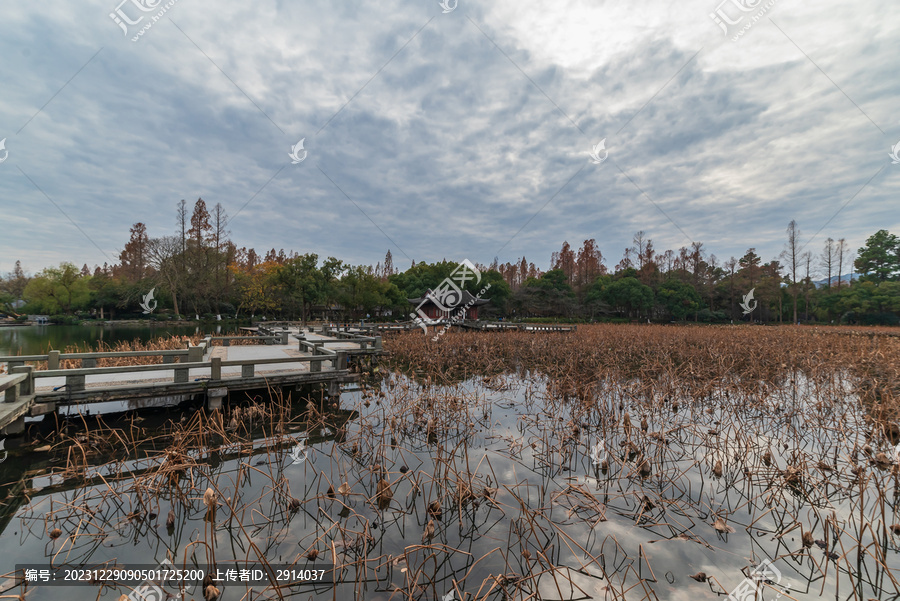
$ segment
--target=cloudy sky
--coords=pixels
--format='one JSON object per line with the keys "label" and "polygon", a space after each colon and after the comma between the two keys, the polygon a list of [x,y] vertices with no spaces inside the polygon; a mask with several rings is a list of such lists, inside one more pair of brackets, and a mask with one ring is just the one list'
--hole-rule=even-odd
{"label": "cloudy sky", "polygon": [[[221,203],[230,217],[231,238],[240,246],[314,252],[358,264],[375,264],[390,247],[398,267],[425,260],[513,261],[524,255],[544,269],[559,246],[594,237],[612,267],[637,230],[644,230],[658,250],[701,242],[722,261],[753,246],[766,261],[782,251],[787,223],[796,218],[809,249],[819,253],[826,237],[846,238],[853,250],[880,227],[900,233],[900,169],[888,155],[900,138],[900,3],[890,0],[800,2],[796,0],[654,0],[525,2],[457,0],[302,1],[103,0],[22,2],[0,0],[0,140],[0,211],[0,274],[20,258],[29,272],[65,260],[92,265],[115,261],[134,222],[144,221],[152,237],[174,233],[177,201]],[[302,162],[293,165],[289,152],[303,138]],[[726,33],[709,14],[734,23]]]}

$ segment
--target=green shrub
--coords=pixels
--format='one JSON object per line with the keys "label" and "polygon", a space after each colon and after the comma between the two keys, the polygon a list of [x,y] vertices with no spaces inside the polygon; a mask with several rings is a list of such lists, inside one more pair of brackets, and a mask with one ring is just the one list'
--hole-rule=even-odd
{"label": "green shrub", "polygon": [[49,318],[51,324],[62,325],[79,325],[82,320],[78,317],[74,315],[51,315]]}

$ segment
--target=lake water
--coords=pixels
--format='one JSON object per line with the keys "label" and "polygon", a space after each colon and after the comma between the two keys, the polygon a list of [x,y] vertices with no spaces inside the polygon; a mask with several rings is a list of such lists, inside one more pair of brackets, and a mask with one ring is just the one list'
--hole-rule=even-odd
{"label": "lake water", "polygon": [[[99,342],[112,345],[120,341],[131,341],[137,339],[145,342],[154,338],[175,335],[192,335],[196,333],[221,333],[224,327],[206,324],[200,326],[188,325],[160,325],[64,326],[60,325],[0,327],[0,356],[20,354],[44,354],[49,350],[62,350],[72,344],[89,345],[94,349]],[[233,324],[226,327],[233,330]]]}
{"label": "lake water", "polygon": [[[395,374],[370,384],[370,391],[344,391],[340,407],[306,412],[306,403],[255,417],[245,405],[238,416],[229,406],[221,422],[175,411],[82,426],[34,443],[46,448],[14,451],[0,467],[4,483],[27,467],[23,483],[0,512],[8,516],[0,540],[0,573],[26,562],[47,567],[113,562],[121,566],[152,568],[168,557],[178,568],[227,567],[237,561],[326,570],[336,561],[344,566],[336,584],[293,581],[279,591],[235,582],[219,584],[223,601],[233,599],[503,599],[720,599],[743,584],[754,566],[767,566],[765,580],[750,583],[762,590],[756,599],[896,599],[895,575],[900,573],[900,549],[887,527],[897,521],[897,472],[858,460],[865,420],[851,394],[823,400],[799,377],[764,401],[731,403],[726,395],[676,399],[646,407],[615,394],[602,394],[589,407],[556,392],[544,377],[524,373],[496,378],[474,378],[455,386],[431,387]],[[28,601],[116,599],[131,589],[103,590],[95,583],[60,589],[40,585],[24,591],[7,583],[5,595],[28,593]],[[200,601],[203,587],[196,581],[166,585],[167,593]],[[818,542],[806,549],[800,539],[805,530]],[[630,411],[633,427],[623,428],[624,411]],[[203,500],[206,487],[215,489],[217,499]],[[390,499],[383,498],[381,480],[389,482]],[[791,465],[803,468],[800,476],[792,477]]]}

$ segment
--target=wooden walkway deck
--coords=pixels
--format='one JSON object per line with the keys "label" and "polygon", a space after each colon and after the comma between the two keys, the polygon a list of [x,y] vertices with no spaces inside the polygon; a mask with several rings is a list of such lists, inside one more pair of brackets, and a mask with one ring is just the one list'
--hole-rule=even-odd
{"label": "wooden walkway deck", "polygon": [[577,326],[542,324],[527,324],[503,322],[486,322],[474,321],[472,322],[465,322],[458,324],[461,328],[469,330],[486,331],[514,331],[537,332],[571,332],[576,330]]}
{"label": "wooden walkway deck", "polygon": [[[177,350],[112,353],[63,353],[52,351],[46,355],[14,356],[0,357],[0,362],[7,365],[9,374],[0,376],[0,391],[4,396],[4,402],[0,402],[0,435],[15,434],[24,430],[24,416],[37,416],[56,411],[58,407],[110,401],[156,399],[187,400],[201,395],[209,409],[218,408],[229,393],[278,386],[298,386],[326,382],[334,396],[340,393],[339,385],[349,378],[348,357],[382,353],[381,337],[350,332],[324,331],[317,334],[299,328],[263,326],[256,329],[256,336],[220,337],[207,336],[199,345]],[[116,367],[97,367],[97,359],[127,359],[131,357],[151,357],[157,360],[151,364]],[[77,368],[61,369],[61,362],[74,360],[80,364]],[[35,364],[43,364],[47,369],[35,369]],[[241,339],[241,345],[230,344],[236,339]],[[245,344],[249,338],[254,344]]]}
{"label": "wooden walkway deck", "polygon": [[[463,321],[451,322],[451,326],[467,330],[488,331],[564,332],[577,331],[577,326],[571,325],[539,324],[517,323],[492,321],[467,320]],[[399,331],[412,331],[421,330],[421,326],[411,322],[396,322],[392,323],[374,323],[340,324],[329,326],[320,326],[311,328],[315,331],[320,329],[329,332],[346,332],[350,333],[375,335],[386,332]],[[451,320],[441,320],[430,326],[441,328]]]}

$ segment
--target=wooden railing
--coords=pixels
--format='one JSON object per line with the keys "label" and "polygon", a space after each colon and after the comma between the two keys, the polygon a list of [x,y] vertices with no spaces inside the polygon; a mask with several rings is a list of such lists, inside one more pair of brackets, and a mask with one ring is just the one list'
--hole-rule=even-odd
{"label": "wooden railing", "polygon": [[[309,327],[310,332],[313,333],[334,338],[341,342],[356,342],[361,350],[373,350],[382,351],[382,336],[366,336],[356,331],[350,331],[358,328],[357,326],[335,325],[324,325],[317,327]],[[320,340],[315,342],[321,345],[326,343],[335,341]],[[294,336],[301,341],[301,350],[303,350],[302,345],[302,341],[306,339],[296,335]]]}
{"label": "wooden railing", "polygon": [[253,327],[269,329],[289,327],[303,327],[301,321],[270,321],[265,322],[257,322],[253,324]]}
{"label": "wooden railing", "polygon": [[[173,383],[189,383],[191,370],[209,370],[210,375],[205,377],[212,381],[231,381],[256,377],[256,366],[311,362],[310,371],[321,372],[321,363],[326,360],[331,362],[333,368],[337,370],[346,368],[346,353],[334,352],[328,356],[320,357],[285,357],[236,360],[225,360],[215,357],[207,361],[178,363],[173,365],[159,364],[112,367],[66,369],[36,371],[32,372],[32,379],[59,377],[65,377],[67,392],[79,392],[85,390],[85,381],[87,376],[110,374],[127,374],[160,371],[174,371]],[[234,375],[222,378],[222,367],[241,366],[241,376]],[[107,382],[112,388],[117,382]],[[39,397],[47,391],[36,392]],[[104,387],[98,387],[96,391],[101,392]]]}
{"label": "wooden railing", "polygon": [[382,347],[382,340],[380,336],[364,336],[356,332],[352,332],[336,328],[331,328],[327,326],[323,329],[324,335],[336,338],[342,341],[350,341],[358,343],[360,350],[365,350],[369,348],[380,350]]}
{"label": "wooden railing", "polygon": [[[227,345],[228,339],[263,338],[270,344],[275,341],[287,345],[288,336],[286,332],[277,336],[247,337],[206,337],[197,345],[191,345],[186,349],[154,351],[71,353],[52,351],[45,355],[0,356],[0,362],[8,365],[9,375],[0,376],[0,392],[4,392],[4,402],[13,402],[20,396],[34,394],[37,402],[41,396],[58,396],[56,391],[64,388],[67,393],[85,391],[87,376],[146,373],[161,371],[173,372],[172,380],[168,383],[178,384],[190,382],[192,371],[200,370],[209,371],[201,378],[214,382],[234,383],[244,379],[255,378],[259,366],[299,363],[310,363],[310,372],[321,372],[323,363],[330,363],[332,370],[342,370],[347,368],[347,352],[324,348],[321,342],[312,343],[313,355],[304,357],[280,357],[226,360],[216,357],[204,361],[214,339],[223,339]],[[105,367],[96,367],[97,360],[107,358],[154,357],[161,357],[162,362],[146,365],[136,365]],[[52,391],[36,391],[36,382],[41,379],[65,377],[65,383]],[[100,386],[90,388],[98,393],[123,386],[124,383],[107,380]],[[59,369],[62,360],[81,360],[81,368]],[[222,368],[241,367],[240,375],[227,374],[223,377]],[[35,370],[35,365],[25,365],[25,362],[47,362],[47,370]],[[160,386],[160,381],[151,383]]]}
{"label": "wooden railing", "polygon": [[223,346],[230,346],[232,340],[240,340],[245,341],[249,340],[258,341],[268,345],[275,344],[288,344],[289,332],[279,332],[278,334],[253,336],[254,335],[242,336],[212,336],[210,340],[217,341],[215,340],[222,341]]}
{"label": "wooden railing", "polygon": [[[192,370],[209,369],[211,380],[222,380],[222,367],[241,366],[241,378],[254,377],[257,365],[273,365],[287,363],[310,363],[310,372],[321,372],[323,364],[330,363],[334,370],[346,369],[347,350],[329,349],[326,344],[333,341],[324,340],[308,341],[302,334],[294,336],[299,340],[299,350],[311,353],[306,357],[284,357],[237,360],[230,361],[219,358],[204,361],[212,346],[213,341],[222,341],[223,345],[229,346],[232,340],[252,340],[270,344],[288,344],[290,334],[288,330],[278,331],[261,326],[262,336],[207,336],[197,345],[189,345],[184,349],[155,350],[120,352],[63,353],[55,350],[43,355],[0,356],[0,363],[6,363],[10,375],[2,377],[3,386],[0,391],[18,390],[22,389],[34,391],[34,379],[65,377],[65,388],[70,392],[84,391],[86,376],[169,371],[173,373],[173,383],[189,383]],[[349,331],[351,326],[321,326],[320,332],[341,342],[355,342],[361,350],[382,350],[382,336],[368,336]],[[125,359],[135,357],[159,357],[162,362],[144,365],[97,367],[98,359]],[[62,361],[80,361],[80,367],[61,369]],[[46,363],[47,369],[35,370],[33,366],[25,363]],[[99,393],[104,387],[97,387]],[[108,382],[111,387],[116,382]]]}
{"label": "wooden railing", "polygon": [[34,369],[29,366],[16,368],[17,373],[4,376],[0,376],[0,392],[4,392],[4,402],[9,403],[13,403],[17,401],[19,397],[34,394],[32,373]]}
{"label": "wooden railing", "polygon": [[[299,342],[299,350],[308,352],[313,356],[309,358],[310,360],[310,372],[317,372],[321,371],[322,362],[327,360],[332,359],[338,355],[339,351],[327,348],[323,345],[328,341],[307,341],[303,337],[295,335]],[[346,367],[346,353],[343,353],[344,357],[344,363]]]}
{"label": "wooden railing", "polygon": [[345,323],[334,323],[317,326],[309,326],[310,331],[314,332],[318,331],[322,333],[329,331],[341,331],[348,332],[352,331],[374,333],[388,331],[404,331],[418,328],[419,326],[410,322],[365,323]]}

